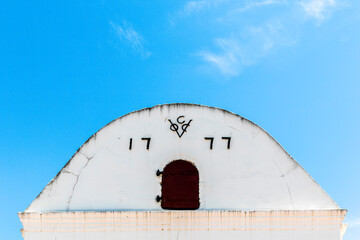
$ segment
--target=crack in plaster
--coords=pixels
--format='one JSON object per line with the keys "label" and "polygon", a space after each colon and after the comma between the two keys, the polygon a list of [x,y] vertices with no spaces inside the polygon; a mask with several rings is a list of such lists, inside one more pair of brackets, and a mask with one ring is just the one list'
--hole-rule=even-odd
{"label": "crack in plaster", "polygon": [[294,210],[294,206],[292,197],[291,193],[290,188],[287,181],[286,182],[286,177],[284,176],[285,183],[286,183],[289,195],[291,203],[291,204]]}
{"label": "crack in plaster", "polygon": [[64,172],[66,172],[72,174],[76,176],[76,181],[74,185],[73,186],[72,191],[69,197],[69,200],[68,200],[66,209],[69,210],[71,201],[72,201],[73,194],[76,186],[79,180],[79,178],[81,174],[81,173],[86,167],[90,161],[95,155],[95,154],[91,157],[89,157],[83,153],[81,152],[79,152],[80,154],[84,156],[87,160],[86,164],[83,166],[79,172],[79,174],[77,175],[69,171],[65,170]]}
{"label": "crack in plaster", "polygon": [[286,184],[290,199],[291,204],[293,209],[294,209],[294,206],[292,197],[290,188],[285,175],[292,171],[296,168],[296,166],[292,167],[289,171],[284,174],[281,170],[280,168],[274,159],[273,160],[273,161],[276,166],[281,174],[281,176],[284,180]]}
{"label": "crack in plaster", "polygon": [[108,147],[104,147],[101,149],[106,149],[107,150],[114,155],[120,156],[120,154],[116,153],[113,151]]}
{"label": "crack in plaster", "polygon": [[[74,174],[72,175],[76,176],[76,181],[74,185],[73,186],[72,191],[69,197],[69,199],[67,203],[67,208],[65,209],[69,210],[72,199],[73,194],[75,190],[77,184],[82,171],[86,168],[91,159],[96,155],[96,152],[93,156],[89,157],[80,151],[79,150],[79,154],[83,155],[87,160],[86,164],[80,170],[78,175],[73,173],[74,172],[67,171],[69,170],[65,170],[63,171],[70,174]],[[107,147],[104,147],[99,149],[102,150],[100,149],[104,149],[108,150],[111,153],[115,155],[119,155],[111,150],[111,149]]]}
{"label": "crack in plaster", "polygon": [[299,167],[299,165],[295,163],[294,163],[288,171],[283,174],[284,176],[287,175],[293,171],[297,168]]}
{"label": "crack in plaster", "polygon": [[261,131],[261,129],[259,129],[256,134],[253,134],[255,135],[251,138],[254,140],[258,135]]}
{"label": "crack in plaster", "polygon": [[62,170],[66,173],[68,173],[78,177],[78,175],[72,172],[67,170]]}

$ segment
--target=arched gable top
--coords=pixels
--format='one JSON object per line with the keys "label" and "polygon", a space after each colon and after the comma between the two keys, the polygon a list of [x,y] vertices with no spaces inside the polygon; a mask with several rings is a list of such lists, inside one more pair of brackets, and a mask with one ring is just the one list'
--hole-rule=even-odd
{"label": "arched gable top", "polygon": [[[109,123],[86,141],[59,173],[43,190],[26,211],[109,210],[125,209],[163,210],[156,198],[161,192],[161,178],[155,174],[172,161],[182,159],[192,162],[198,167],[200,177],[199,186],[200,209],[272,210],[279,209],[339,209],[337,205],[298,163],[282,148],[280,144],[261,128],[247,119],[222,109],[192,104],[165,104],[129,113]],[[135,171],[140,176],[134,177]]]}

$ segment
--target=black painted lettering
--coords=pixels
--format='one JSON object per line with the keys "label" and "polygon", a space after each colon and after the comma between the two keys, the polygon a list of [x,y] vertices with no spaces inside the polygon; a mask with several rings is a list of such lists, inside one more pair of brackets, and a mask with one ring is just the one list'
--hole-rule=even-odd
{"label": "black painted lettering", "polygon": [[141,138],[141,140],[147,141],[146,149],[149,150],[150,146],[150,144],[151,138]]}
{"label": "black painted lettering", "polygon": [[210,142],[210,149],[212,150],[213,149],[213,145],[214,137],[206,137],[203,139],[211,141]]}
{"label": "black painted lettering", "polygon": [[230,149],[231,137],[222,137],[223,140],[227,140],[227,149]]}
{"label": "black painted lettering", "polygon": [[129,145],[129,150],[132,150],[132,138],[130,138]]}

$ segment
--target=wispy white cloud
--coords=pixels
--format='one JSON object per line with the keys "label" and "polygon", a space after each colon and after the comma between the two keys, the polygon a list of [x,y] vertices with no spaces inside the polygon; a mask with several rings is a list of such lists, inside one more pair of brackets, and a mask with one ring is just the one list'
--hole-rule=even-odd
{"label": "wispy white cloud", "polygon": [[[196,53],[202,60],[211,65],[216,67],[220,72],[226,75],[233,76],[239,75],[244,67],[256,64],[261,59],[270,53],[274,48],[281,47],[288,47],[296,44],[301,33],[302,25],[310,18],[316,19],[317,24],[322,23],[331,16],[332,12],[339,7],[340,3],[346,0],[246,0],[242,1],[234,0],[188,0],[177,14],[175,18],[204,16],[199,11],[207,11],[207,16],[196,23],[200,25],[204,23],[213,24],[218,33],[213,33],[213,46],[202,47],[209,50],[201,50]],[[307,19],[298,18],[300,12],[307,15]],[[261,11],[262,17],[259,13],[264,7],[273,11]],[[208,32],[213,31],[204,25]]]}
{"label": "wispy white cloud", "polygon": [[[200,51],[195,54],[200,57],[206,62],[217,68],[222,74],[230,76],[236,76],[240,74],[244,67],[254,65],[262,58],[268,54],[274,47],[287,45],[288,46],[293,45],[297,42],[294,37],[289,36],[281,21],[272,19],[262,24],[250,25],[239,25],[236,14],[267,6],[287,4],[287,0],[249,0],[245,1],[229,0],[201,0],[197,1],[188,1],[184,6],[182,12],[187,14],[199,12],[201,10],[210,10],[213,8],[218,7],[216,19],[224,19],[220,22],[230,27],[233,20],[234,29],[228,28],[228,37],[219,37],[214,39],[214,50]],[[227,16],[223,18],[222,16]]]}
{"label": "wispy white cloud", "polygon": [[197,12],[201,10],[209,8],[218,6],[221,3],[225,2],[227,0],[199,0],[195,1],[194,0],[186,2],[182,10],[180,15],[189,15],[194,12]]}
{"label": "wispy white cloud", "polygon": [[227,38],[220,38],[215,40],[215,44],[218,49],[218,52],[208,51],[202,51],[198,53],[205,61],[217,67],[224,75],[235,76],[239,75],[244,67],[254,65],[272,49],[277,46],[291,46],[295,44],[297,40],[285,32],[286,31],[280,22],[271,22],[273,23],[268,23],[261,27],[247,27],[242,33],[234,34]]}
{"label": "wispy white cloud", "polygon": [[306,1],[301,1],[300,3],[303,9],[308,16],[316,19],[320,21],[324,20],[328,15],[333,8],[337,6],[337,1],[335,0],[308,0]]}
{"label": "wispy white cloud", "polygon": [[145,58],[149,57],[152,54],[144,46],[146,42],[143,37],[140,33],[134,30],[131,24],[125,21],[121,25],[110,21],[110,25],[111,25],[116,34],[123,43],[128,45],[135,51]]}
{"label": "wispy white cloud", "polygon": [[344,239],[349,240],[356,240],[360,239],[360,218],[356,218],[346,221],[347,223],[347,228]]}
{"label": "wispy white cloud", "polygon": [[266,0],[262,1],[257,1],[247,2],[245,5],[235,9],[235,10],[232,11],[232,13],[240,13],[256,8],[272,5],[279,4],[285,4],[286,2],[287,1],[273,0]]}
{"label": "wispy white cloud", "polygon": [[349,228],[360,227],[360,218],[356,218],[356,219],[351,220],[347,222]]}
{"label": "wispy white cloud", "polygon": [[233,76],[237,75],[241,72],[243,65],[245,65],[242,58],[243,54],[241,49],[236,41],[224,39],[217,39],[216,42],[220,49],[220,53],[215,53],[208,51],[202,51],[197,54],[202,57],[205,61],[210,63],[217,67],[223,73],[227,75]]}

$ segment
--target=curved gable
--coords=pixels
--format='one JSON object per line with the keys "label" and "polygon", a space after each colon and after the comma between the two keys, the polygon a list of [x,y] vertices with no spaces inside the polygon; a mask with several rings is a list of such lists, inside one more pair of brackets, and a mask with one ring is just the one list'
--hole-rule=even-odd
{"label": "curved gable", "polygon": [[156,173],[162,171],[167,164],[174,160],[181,159],[192,162],[199,172],[199,186],[200,210],[210,209],[231,210],[303,210],[340,209],[337,205],[296,161],[266,132],[255,124],[239,116],[221,109],[191,104],[167,104],[130,113],[111,122],[91,137],[77,152],[59,173],[24,212],[74,211],[80,210],[163,210],[160,203],[155,200],[161,193],[161,174]]}

